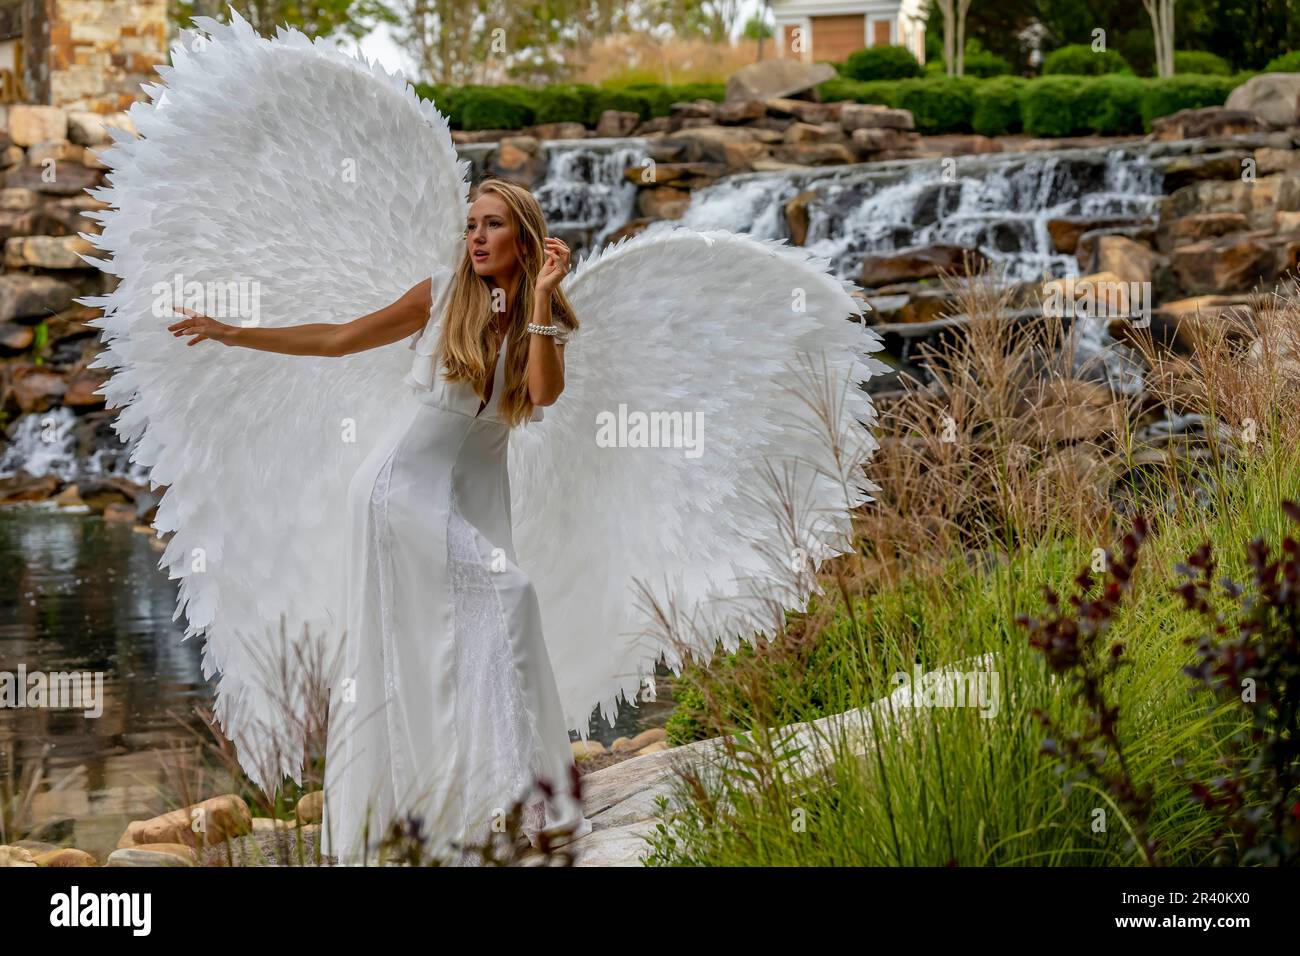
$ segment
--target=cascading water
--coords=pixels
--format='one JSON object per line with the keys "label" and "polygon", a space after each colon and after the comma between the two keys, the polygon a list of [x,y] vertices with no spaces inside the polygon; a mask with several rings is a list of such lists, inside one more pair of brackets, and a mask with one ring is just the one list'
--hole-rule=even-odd
{"label": "cascading water", "polygon": [[566,239],[573,254],[573,262],[592,249],[599,249],[607,237],[634,217],[637,186],[626,178],[626,171],[639,165],[649,157],[641,140],[549,140],[544,146],[546,170],[543,180],[533,191],[542,209],[551,232]]}

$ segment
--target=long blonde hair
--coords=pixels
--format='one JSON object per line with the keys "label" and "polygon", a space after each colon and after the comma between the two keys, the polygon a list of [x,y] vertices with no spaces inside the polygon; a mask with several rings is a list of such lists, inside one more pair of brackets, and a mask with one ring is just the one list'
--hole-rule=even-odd
{"label": "long blonde hair", "polygon": [[[526,374],[529,339],[525,327],[532,319],[535,282],[544,261],[545,218],[536,199],[525,187],[492,176],[480,182],[472,191],[470,202],[489,192],[503,199],[516,228],[515,250],[520,266],[516,274],[516,286],[505,322],[508,334],[503,391],[499,403],[501,417],[510,427],[530,420],[533,406],[528,397]],[[445,381],[470,381],[480,401],[484,400],[489,375],[496,370],[488,364],[496,343],[491,339],[492,303],[490,283],[475,272],[467,246],[455,274],[437,349]],[[552,322],[571,331],[579,325],[570,301],[557,286],[551,297]]]}

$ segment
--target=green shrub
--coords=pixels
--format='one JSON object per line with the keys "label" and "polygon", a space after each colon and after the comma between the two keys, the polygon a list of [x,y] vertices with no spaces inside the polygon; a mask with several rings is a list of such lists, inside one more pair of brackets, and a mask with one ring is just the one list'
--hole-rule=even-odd
{"label": "green shrub", "polygon": [[1089,45],[1075,44],[1061,47],[1048,54],[1043,63],[1043,75],[1098,75],[1110,73],[1132,73],[1131,68],[1121,54],[1113,50],[1094,52]]}
{"label": "green shrub", "polygon": [[534,123],[536,97],[532,91],[520,87],[503,85],[466,88],[472,91],[464,105],[462,113],[462,127],[466,130],[501,129],[519,129]]}
{"label": "green shrub", "polygon": [[974,51],[968,50],[963,57],[963,75],[984,78],[1010,75],[1013,71],[1010,62],[994,53],[987,51]]}
{"label": "green shrub", "polygon": [[898,80],[892,106],[911,111],[918,131],[924,134],[935,134],[970,131],[975,91],[982,81],[969,78],[929,77],[922,79]]}
{"label": "green shrub", "polygon": [[1231,91],[1238,83],[1238,78],[1227,76],[1186,75],[1146,80],[1141,105],[1141,111],[1144,124],[1149,128],[1153,119],[1187,109],[1222,105]]}
{"label": "green shrub", "polygon": [[1145,130],[1141,107],[1144,87],[1143,81],[1133,76],[1111,74],[1082,82],[1079,94],[1079,104],[1084,123],[1090,132],[1105,135],[1123,135],[1140,134]]}
{"label": "green shrub", "polygon": [[450,126],[457,129],[463,129],[463,110],[470,97],[466,89],[462,87],[420,83],[414,85],[415,92],[421,97],[432,102],[439,112],[448,118]]}
{"label": "green shrub", "polygon": [[587,114],[587,98],[575,87],[563,84],[554,84],[537,91],[536,98],[535,123],[583,122]]}
{"label": "green shrub", "polygon": [[586,124],[593,126],[597,124],[602,113],[607,110],[613,110],[637,113],[643,122],[653,116],[658,97],[648,94],[641,90],[598,88],[590,103]]}
{"label": "green shrub", "polygon": [[899,79],[921,76],[923,71],[919,62],[906,48],[895,46],[875,46],[855,51],[846,58],[844,68],[847,77],[860,80]]}
{"label": "green shrub", "polygon": [[1074,135],[1087,129],[1083,100],[1081,93],[1082,84],[1077,77],[1045,77],[1026,84],[1020,95],[1020,110],[1024,131],[1033,137],[1058,137]]}
{"label": "green shrub", "polygon": [[1019,98],[1027,82],[1021,77],[1006,76],[992,79],[979,85],[975,91],[971,124],[974,132],[988,136],[1003,135],[1020,131],[1022,127]]}
{"label": "green shrub", "polygon": [[1231,75],[1232,69],[1229,63],[1224,59],[1212,53],[1203,51],[1176,51],[1174,55],[1175,63],[1175,74]]}
{"label": "green shrub", "polygon": [[1300,73],[1300,51],[1292,51],[1281,55],[1269,61],[1263,68],[1263,72],[1275,72]]}

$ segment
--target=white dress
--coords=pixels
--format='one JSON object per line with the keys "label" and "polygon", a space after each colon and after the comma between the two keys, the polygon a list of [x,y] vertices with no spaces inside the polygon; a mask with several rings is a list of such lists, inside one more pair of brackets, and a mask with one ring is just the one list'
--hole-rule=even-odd
{"label": "white dress", "polygon": [[[538,598],[528,574],[517,565],[513,542],[508,471],[509,427],[499,415],[509,337],[499,350],[489,402],[484,407],[468,382],[443,382],[431,359],[451,270],[442,270],[435,278],[435,302],[428,325],[412,342],[418,353],[408,382],[421,398],[355,472],[348,491],[347,618],[351,634],[341,672],[354,682],[339,686],[340,714],[332,714],[325,786],[324,851],[344,863],[374,862],[376,845],[394,821],[418,816],[430,850],[451,862],[470,862],[452,844],[483,843],[517,798],[527,801],[522,828],[532,837],[543,829],[574,828],[572,840],[592,831],[580,805],[568,797],[573,754],[544,637]],[[534,785],[539,778],[553,785],[557,798],[546,803]]]}

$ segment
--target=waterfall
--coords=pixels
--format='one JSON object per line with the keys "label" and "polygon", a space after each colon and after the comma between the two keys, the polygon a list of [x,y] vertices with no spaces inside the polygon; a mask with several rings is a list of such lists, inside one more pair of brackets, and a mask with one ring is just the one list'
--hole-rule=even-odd
{"label": "waterfall", "polygon": [[615,139],[545,140],[544,149],[546,163],[544,179],[532,190],[544,213],[549,231],[565,239],[571,249],[573,263],[591,250],[600,248],[607,237],[635,217],[637,186],[626,178],[626,171],[649,159],[642,140]]}

